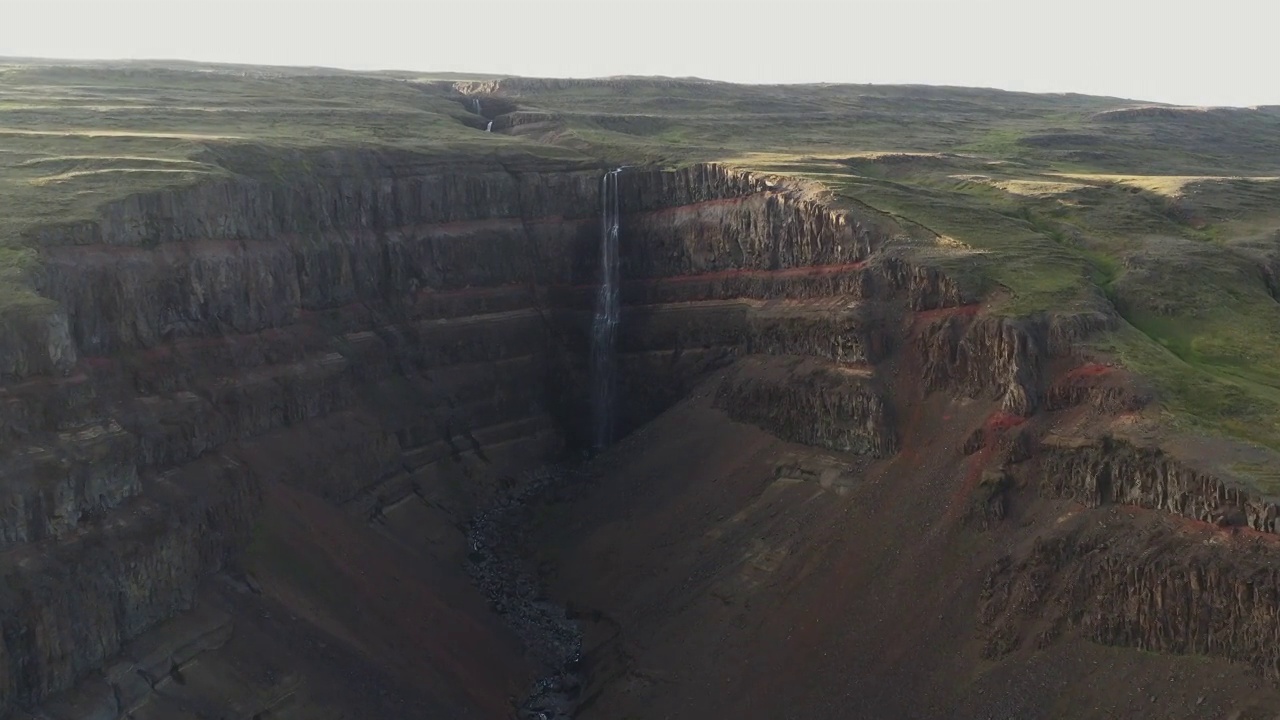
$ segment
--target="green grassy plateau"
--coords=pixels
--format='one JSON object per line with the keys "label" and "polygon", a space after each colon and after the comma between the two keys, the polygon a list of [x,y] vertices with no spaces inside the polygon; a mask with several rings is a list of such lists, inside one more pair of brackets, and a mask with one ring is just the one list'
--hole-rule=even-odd
{"label": "green grassy plateau", "polygon": [[[43,303],[22,281],[39,256],[30,231],[38,226],[87,218],[105,201],[141,191],[236,174],[270,177],[305,171],[309,149],[390,148],[443,160],[555,158],[568,162],[678,164],[709,160],[816,180],[837,196],[888,212],[935,232],[948,247],[970,248],[947,269],[1003,290],[997,312],[1021,314],[1114,304],[1127,323],[1098,341],[1099,348],[1150,380],[1158,393],[1166,426],[1280,448],[1280,137],[1280,107],[1245,109],[1180,108],[1111,98],[917,86],[745,86],[690,80],[628,78],[591,81],[554,81],[162,63],[87,64],[0,60],[0,314]],[[510,107],[491,135],[460,99],[462,94],[500,95]]]}

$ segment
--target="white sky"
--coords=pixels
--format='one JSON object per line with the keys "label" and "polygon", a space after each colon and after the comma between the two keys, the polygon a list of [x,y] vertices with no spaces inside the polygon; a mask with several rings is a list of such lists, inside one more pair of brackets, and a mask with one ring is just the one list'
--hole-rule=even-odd
{"label": "white sky", "polygon": [[83,58],[172,58],[224,62],[578,77],[630,74],[692,76],[741,82],[852,82],[968,85],[1043,92],[1079,92],[1187,104],[1280,104],[1280,5],[1271,0],[879,0],[351,0],[0,0],[0,56]]}

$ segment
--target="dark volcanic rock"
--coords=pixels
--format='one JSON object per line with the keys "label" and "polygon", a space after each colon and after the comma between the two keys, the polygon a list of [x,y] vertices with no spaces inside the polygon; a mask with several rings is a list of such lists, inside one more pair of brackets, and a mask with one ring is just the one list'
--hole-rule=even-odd
{"label": "dark volcanic rock", "polygon": [[[1280,622],[1280,572],[1274,563],[1274,547],[1210,544],[1165,528],[1138,529],[1116,520],[1112,529],[1095,524],[1039,539],[1026,556],[1002,560],[991,572],[985,589],[983,616],[989,630],[986,654],[996,658],[1026,642],[1047,643],[1066,629],[1077,629],[1097,642],[1167,653],[1194,653],[1245,661],[1274,677],[1280,672],[1280,647],[1273,641]],[[1036,638],[1021,638],[1018,629],[1031,617],[1045,630]]]}
{"label": "dark volcanic rock", "polygon": [[544,672],[520,706],[521,717],[531,720],[566,720],[573,717],[584,680],[582,673],[582,631],[570,617],[567,609],[547,599],[541,580],[526,558],[530,530],[539,507],[560,497],[585,480],[585,476],[569,467],[550,467],[524,474],[500,494],[492,506],[476,514],[468,525],[468,572],[490,602],[491,606],[517,634]]}
{"label": "dark volcanic rock", "polygon": [[1241,488],[1231,486],[1219,478],[1193,469],[1157,449],[1137,447],[1127,442],[1104,438],[1101,442],[1073,447],[1049,447],[1041,456],[1045,490],[1052,495],[1071,498],[1090,506],[1121,504],[1158,510],[1209,523],[1241,524],[1266,533],[1280,533],[1280,512],[1274,502],[1257,496]]}
{"label": "dark volcanic rock", "polygon": [[866,371],[791,357],[771,359],[753,357],[739,363],[721,382],[716,394],[716,404],[735,419],[756,424],[786,439],[836,450],[879,456],[889,455],[896,449],[897,441],[887,404]]}

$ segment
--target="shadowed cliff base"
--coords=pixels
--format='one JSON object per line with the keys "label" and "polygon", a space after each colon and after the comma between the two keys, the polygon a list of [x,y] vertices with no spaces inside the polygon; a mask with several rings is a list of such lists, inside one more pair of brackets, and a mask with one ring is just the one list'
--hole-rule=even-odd
{"label": "shadowed cliff base", "polygon": [[[1237,122],[1236,116],[1139,113],[1117,124],[1112,101],[934,89],[777,89],[666,82],[434,84],[351,77],[299,82],[317,93],[333,82],[431,121],[427,129],[351,123],[343,146],[308,104],[288,110],[313,146],[247,112],[250,142],[191,138],[213,177],[129,193],[21,229],[21,272],[0,279],[27,301],[8,303],[0,345],[2,453],[0,709],[20,718],[391,717],[886,717],[1270,717],[1280,664],[1271,377],[1262,361],[1224,359],[1248,340],[1269,349],[1274,258],[1268,175],[1184,123]],[[598,429],[591,412],[591,325],[601,278],[602,177],[620,161],[654,160],[657,146],[676,150],[619,176],[616,421],[622,441],[584,461]],[[1154,148],[1161,122],[1241,175],[1206,178],[1191,158],[1161,157],[1179,176],[1124,176],[1121,166]],[[925,115],[937,120],[873,151],[817,152],[830,129]],[[25,188],[81,188],[83,167],[38,161],[6,176]],[[739,155],[750,137],[776,140],[775,112],[805,152],[697,164],[697,154]],[[1043,120],[1066,104],[1093,121],[1126,127],[1127,147]],[[646,107],[694,108],[693,90],[711,93],[706,117],[638,118]],[[1110,155],[1092,167],[1038,166],[1079,144]],[[20,132],[31,154],[79,140]],[[734,123],[713,116],[727,103],[758,109]],[[175,141],[174,129],[149,125],[143,144]],[[993,119],[1011,106],[1021,112],[1016,134]],[[974,138],[945,125],[961,116],[983,128]],[[373,150],[370,127],[396,134]]]}

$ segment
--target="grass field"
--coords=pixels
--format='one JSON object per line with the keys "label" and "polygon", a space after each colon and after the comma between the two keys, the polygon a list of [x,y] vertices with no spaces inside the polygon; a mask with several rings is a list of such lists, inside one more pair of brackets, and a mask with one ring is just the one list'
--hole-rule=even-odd
{"label": "grass field", "polygon": [[1280,449],[1280,306],[1263,268],[1280,268],[1280,117],[1278,109],[1203,109],[1160,107],[1122,99],[912,86],[749,86],[646,78],[591,81],[504,80],[499,94],[534,122],[494,134],[460,101],[458,91],[491,91],[493,78],[158,63],[75,64],[0,62],[0,315],[43,303],[22,280],[37,261],[31,229],[91,217],[102,203],[137,192],[238,174],[289,179],[306,170],[307,151],[334,148],[384,148],[416,153],[426,160],[554,158],[572,162],[679,164],[709,160],[809,178],[842,197],[897,215],[974,252],[954,256],[952,271],[1005,290],[1001,312],[1020,314],[1114,304],[1128,323],[1098,345],[1153,381],[1171,426],[1218,433]]}

